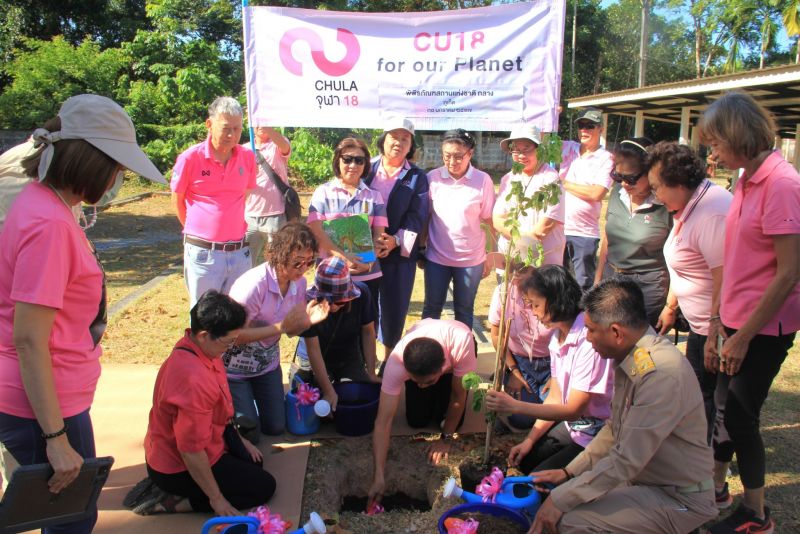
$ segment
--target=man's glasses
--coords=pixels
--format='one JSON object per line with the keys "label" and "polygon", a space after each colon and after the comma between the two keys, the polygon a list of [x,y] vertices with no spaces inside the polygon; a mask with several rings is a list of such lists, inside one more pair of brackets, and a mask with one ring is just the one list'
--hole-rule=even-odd
{"label": "man's glasses", "polygon": [[459,154],[448,154],[444,153],[443,156],[443,162],[449,162],[451,161],[455,163],[460,163],[467,157],[467,153]]}
{"label": "man's glasses", "polygon": [[583,129],[584,130],[592,130],[598,127],[598,124],[591,122],[579,122],[578,121],[577,126],[579,130]]}
{"label": "man's glasses", "polygon": [[625,183],[629,185],[635,185],[638,181],[645,173],[629,174],[623,174],[619,173],[615,170],[610,172],[610,176],[615,182],[620,183]]}
{"label": "man's glasses", "polygon": [[343,155],[340,160],[346,165],[353,163],[360,166],[366,164],[366,158],[362,156],[358,156]]}

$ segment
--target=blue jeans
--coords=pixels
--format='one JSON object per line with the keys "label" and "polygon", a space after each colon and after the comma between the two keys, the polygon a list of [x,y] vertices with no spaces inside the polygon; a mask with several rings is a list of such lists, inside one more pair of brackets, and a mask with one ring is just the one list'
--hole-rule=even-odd
{"label": "blue jeans", "polygon": [[564,267],[573,272],[576,280],[583,291],[586,291],[594,285],[594,281],[597,264],[597,254],[599,243],[599,238],[567,235],[564,256]]}
{"label": "blue jeans", "polygon": [[[6,448],[20,465],[28,465],[40,463],[49,463],[46,454],[46,441],[41,437],[42,430],[36,419],[22,418],[6,414],[0,412],[0,440]],[[79,414],[63,419],[68,427],[67,436],[70,444],[79,455],[84,458],[92,458],[96,457],[93,429],[89,409]],[[42,529],[44,534],[78,534],[91,533],[97,520],[97,510],[95,506],[90,517],[84,520]]]}
{"label": "blue jeans", "polygon": [[284,392],[282,378],[282,371],[279,365],[275,370],[259,376],[241,379],[234,379],[229,376],[228,382],[232,397],[236,416],[243,415],[258,423],[259,433],[255,433],[256,437],[261,433],[272,435],[278,435],[284,432],[285,424]]}
{"label": "blue jeans", "polygon": [[[551,375],[550,358],[548,357],[530,359],[526,356],[522,356],[511,354],[514,360],[524,378],[532,391],[530,394],[523,386],[520,392],[520,401],[538,404],[543,403],[547,396],[548,392],[542,392],[543,388],[548,384]],[[537,419],[528,416],[516,414],[511,414],[508,419],[509,423],[518,428],[531,428]],[[503,385],[507,385],[512,376],[507,370]]]}
{"label": "blue jeans", "polygon": [[453,301],[455,316],[455,320],[460,321],[472,329],[474,312],[474,302],[483,271],[483,263],[470,267],[450,267],[426,260],[424,272],[425,295],[422,315],[422,319],[429,318],[439,319],[447,296],[447,292],[451,279],[453,283]]}
{"label": "blue jeans", "polygon": [[188,243],[184,243],[184,278],[189,293],[190,309],[208,289],[214,289],[227,294],[234,281],[252,267],[250,255],[250,249],[246,247],[233,251],[210,250]]}

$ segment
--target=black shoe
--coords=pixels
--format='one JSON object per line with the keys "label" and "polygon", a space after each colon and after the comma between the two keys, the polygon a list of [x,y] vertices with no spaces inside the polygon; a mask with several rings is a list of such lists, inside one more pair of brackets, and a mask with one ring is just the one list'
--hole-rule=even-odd
{"label": "black shoe", "polygon": [[148,477],[146,477],[135,485],[126,496],[123,501],[123,505],[127,508],[131,509],[136,507],[153,494],[155,486],[154,482]]}
{"label": "black shoe", "polygon": [[764,506],[764,512],[765,516],[763,520],[757,518],[754,511],[741,504],[733,513],[724,520],[713,525],[707,532],[714,534],[772,534],[774,530],[775,525],[774,521],[770,518],[770,511],[768,507]]}

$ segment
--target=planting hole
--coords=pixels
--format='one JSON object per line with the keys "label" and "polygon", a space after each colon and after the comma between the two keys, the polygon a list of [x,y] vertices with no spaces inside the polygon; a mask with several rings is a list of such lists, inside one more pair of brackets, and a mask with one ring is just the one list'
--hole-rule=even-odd
{"label": "planting hole", "polygon": [[[422,512],[429,511],[431,507],[430,503],[426,500],[412,497],[402,492],[384,496],[380,502],[386,512],[393,511],[415,511]],[[361,513],[366,511],[367,507],[367,497],[349,495],[344,497],[340,511],[345,512]]]}

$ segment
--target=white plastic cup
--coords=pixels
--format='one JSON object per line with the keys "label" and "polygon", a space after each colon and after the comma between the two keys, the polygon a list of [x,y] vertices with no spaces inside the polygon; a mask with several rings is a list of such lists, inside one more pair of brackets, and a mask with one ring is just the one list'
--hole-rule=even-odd
{"label": "white plastic cup", "polygon": [[331,407],[329,402],[323,399],[317,401],[314,405],[314,411],[317,416],[321,418],[328,416],[331,412]]}

